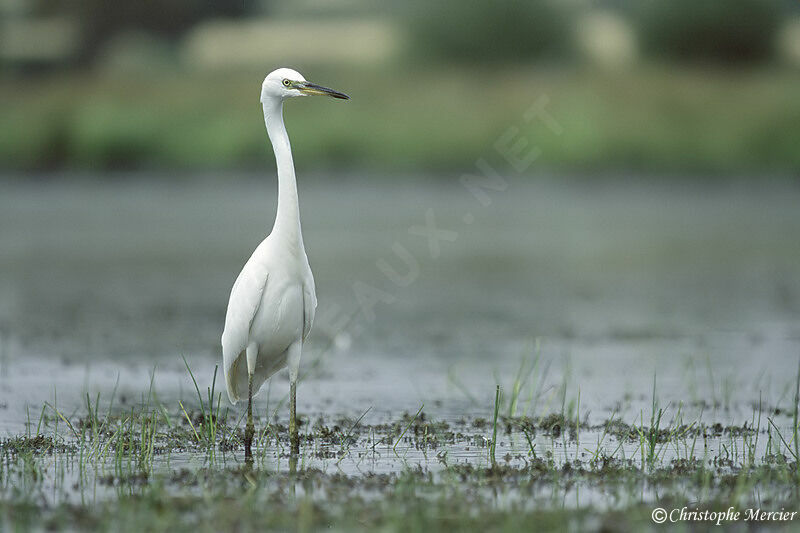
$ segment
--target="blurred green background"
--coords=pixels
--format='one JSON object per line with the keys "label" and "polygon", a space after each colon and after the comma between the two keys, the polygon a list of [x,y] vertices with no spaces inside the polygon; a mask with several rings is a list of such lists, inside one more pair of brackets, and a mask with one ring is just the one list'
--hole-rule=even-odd
{"label": "blurred green background", "polygon": [[[288,104],[287,121],[300,169],[356,169],[388,171],[451,171],[471,168],[508,126],[518,126],[541,149],[540,168],[579,172],[635,172],[763,175],[795,173],[800,164],[800,3],[793,0],[629,0],[585,1],[502,0],[494,2],[418,1],[390,6],[359,0],[331,3],[314,0],[145,0],[121,3],[104,0],[0,0],[0,170],[13,171],[174,169],[189,174],[198,170],[262,168],[272,162],[258,102],[260,83],[266,73],[279,66],[293,66],[311,80],[345,91],[354,99],[347,103]],[[524,124],[521,114],[541,96],[547,97],[551,114],[562,124],[563,134],[557,137],[540,124]]]}

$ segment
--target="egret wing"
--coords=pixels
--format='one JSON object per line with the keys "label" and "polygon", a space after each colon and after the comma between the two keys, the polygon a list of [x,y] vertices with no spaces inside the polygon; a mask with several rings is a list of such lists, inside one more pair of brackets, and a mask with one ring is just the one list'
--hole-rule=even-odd
{"label": "egret wing", "polygon": [[305,283],[303,287],[303,307],[304,311],[303,324],[303,339],[304,341],[310,332],[315,314],[315,310],[317,305],[317,301],[315,291],[313,278],[311,278],[310,282]]}
{"label": "egret wing", "polygon": [[238,392],[234,383],[235,369],[239,357],[246,349],[249,343],[249,336],[252,323],[260,307],[263,293],[267,285],[269,274],[266,269],[255,263],[249,263],[242,271],[233,286],[228,305],[224,330],[221,341],[223,353],[224,370],[229,398],[234,404],[238,399]]}

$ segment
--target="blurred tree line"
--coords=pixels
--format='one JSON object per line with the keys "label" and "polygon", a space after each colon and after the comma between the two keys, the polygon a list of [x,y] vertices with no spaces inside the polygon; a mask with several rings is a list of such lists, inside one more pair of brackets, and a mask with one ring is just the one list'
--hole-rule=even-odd
{"label": "blurred tree line", "polygon": [[[575,56],[576,21],[583,11],[601,9],[617,13],[632,25],[643,54],[661,60],[713,62],[727,64],[757,63],[769,60],[775,52],[775,37],[785,17],[800,12],[800,3],[795,0],[598,0],[593,2],[548,0],[497,0],[493,2],[429,1],[413,0],[404,7],[388,7],[382,12],[366,1],[355,1],[338,10],[339,16],[390,16],[403,23],[409,35],[413,57],[464,63],[507,63],[542,60],[564,60]],[[284,5],[278,0],[140,0],[129,2],[106,0],[68,0],[64,2],[32,0],[26,10],[41,14],[68,14],[80,22],[81,48],[74,61],[89,64],[106,43],[118,33],[133,30],[149,34],[173,43],[198,22],[210,18],[232,19],[271,14],[273,5]],[[338,12],[330,6],[319,8],[327,17]]]}
{"label": "blurred tree line", "polygon": [[650,0],[642,6],[639,23],[640,41],[646,51],[653,55],[677,60],[704,61],[727,63],[752,63],[767,60],[774,54],[775,37],[783,17],[796,3],[791,4],[773,0],[670,0],[669,2]]}
{"label": "blurred tree line", "polygon": [[111,0],[69,0],[65,3],[49,2],[45,0],[37,0],[35,11],[45,15],[57,15],[68,14],[76,17],[80,25],[82,37],[80,51],[76,59],[80,63],[89,63],[108,41],[116,35],[128,31],[142,31],[170,41],[176,41],[186,31],[202,20],[213,17],[238,18],[248,16],[264,10],[264,5],[258,2],[237,0],[140,0],[119,2]]}
{"label": "blurred tree line", "polygon": [[[552,0],[504,0],[493,2],[462,2],[447,0],[436,2],[416,2],[409,11],[409,26],[418,55],[462,62],[514,62],[533,59],[566,58],[574,54],[575,21],[580,11],[588,8],[587,4]],[[787,0],[607,0],[592,3],[591,7],[616,12],[631,22],[645,53],[659,59],[730,64],[752,63],[769,60],[774,55],[776,34],[784,17],[800,11],[800,2]]]}
{"label": "blurred tree line", "polygon": [[[566,168],[633,168],[669,170],[800,169],[800,101],[796,97],[800,81],[796,68],[763,68],[735,80],[724,69],[628,68],[607,72],[602,69],[554,69],[516,68],[543,63],[591,61],[624,66],[636,60],[723,65],[733,68],[771,64],[800,65],[800,0],[498,0],[494,2],[416,1],[379,6],[366,0],[327,4],[316,0],[139,0],[131,3],[108,0],[0,0],[0,67],[10,75],[0,79],[0,162],[0,169],[85,168],[229,168],[262,165],[268,158],[261,121],[254,119],[252,85],[265,64],[284,59],[299,44],[316,72],[333,86],[359,87],[361,114],[341,106],[325,106],[327,118],[322,126],[312,107],[298,106],[292,114],[299,158],[308,164],[373,166],[377,168],[458,168],[490,144],[528,102],[530,87],[547,90],[567,132],[557,140],[535,129],[526,132],[543,150],[542,164]],[[15,23],[22,50],[53,35],[49,23],[32,32],[37,18],[79,28],[71,48],[49,45],[50,55],[12,57],[4,46]],[[374,46],[386,34],[392,47],[372,63],[355,63],[352,50]],[[491,82],[480,87],[484,105],[474,105],[474,72],[495,64],[513,68],[497,68]],[[47,77],[47,83],[26,74],[78,66],[76,75]],[[339,34],[347,46],[336,57],[319,54]],[[424,62],[425,89],[421,90],[415,66]],[[334,28],[314,41],[313,29]],[[239,55],[248,61],[226,69]],[[268,62],[258,53],[274,50]]]}

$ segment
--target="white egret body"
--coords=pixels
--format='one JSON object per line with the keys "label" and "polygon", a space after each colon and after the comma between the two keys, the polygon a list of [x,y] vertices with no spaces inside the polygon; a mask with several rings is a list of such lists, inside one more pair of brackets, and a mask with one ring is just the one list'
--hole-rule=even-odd
{"label": "white egret body", "polygon": [[283,101],[290,97],[319,94],[348,100],[345,94],[309,83],[297,71],[281,68],[270,73],[262,83],[261,100],[266,127],[275,154],[278,177],[278,206],[273,230],[255,250],[234,283],[228,305],[224,331],[222,335],[223,365],[229,399],[234,404],[247,393],[248,401],[248,422],[245,434],[246,454],[249,458],[254,430],[252,420],[252,397],[269,377],[288,365],[290,377],[290,431],[293,453],[300,449],[296,421],[296,384],[303,343],[311,328],[317,303],[314,281],[303,243],[299,214],[297,186],[290,144],[282,117]]}

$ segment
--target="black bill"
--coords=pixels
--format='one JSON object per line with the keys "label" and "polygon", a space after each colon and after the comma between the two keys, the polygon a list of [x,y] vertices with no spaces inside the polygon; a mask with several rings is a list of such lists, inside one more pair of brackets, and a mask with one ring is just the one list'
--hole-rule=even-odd
{"label": "black bill", "polygon": [[298,82],[295,87],[303,93],[313,95],[321,95],[346,100],[350,100],[349,96],[341,92],[325,87],[308,82]]}

